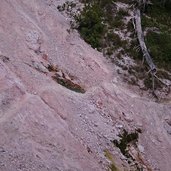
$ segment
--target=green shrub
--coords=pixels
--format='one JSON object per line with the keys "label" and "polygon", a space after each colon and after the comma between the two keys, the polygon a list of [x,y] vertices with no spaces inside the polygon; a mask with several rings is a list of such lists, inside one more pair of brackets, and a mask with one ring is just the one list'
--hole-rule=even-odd
{"label": "green shrub", "polygon": [[146,41],[147,45],[150,51],[151,55],[153,58],[156,64],[161,67],[167,67],[165,68],[170,69],[171,59],[171,35],[167,33],[160,33],[150,32],[147,34]]}
{"label": "green shrub", "polygon": [[119,47],[123,43],[118,35],[113,33],[113,28],[119,28],[123,26],[124,24],[122,20],[125,15],[127,15],[127,11],[123,10],[120,10],[116,16],[115,14],[117,9],[115,5],[112,0],[81,0],[83,1],[85,6],[79,16],[76,16],[76,20],[78,24],[78,30],[85,41],[90,44],[93,48],[97,48],[99,50],[103,50],[101,49],[107,48],[107,55],[112,55],[114,50]]}
{"label": "green shrub", "polygon": [[105,26],[103,23],[103,12],[99,5],[100,4],[95,3],[91,5],[90,4],[86,5],[86,6],[79,17],[77,19],[77,23],[78,21],[79,25],[78,29],[81,35],[87,43],[92,44],[90,45],[94,48],[98,48],[101,46],[101,42],[102,36],[104,32],[105,28]]}

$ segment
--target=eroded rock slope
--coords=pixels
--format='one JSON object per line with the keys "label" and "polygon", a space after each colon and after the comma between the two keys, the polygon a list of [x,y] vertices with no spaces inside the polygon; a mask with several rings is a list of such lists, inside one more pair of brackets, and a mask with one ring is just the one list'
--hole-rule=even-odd
{"label": "eroded rock slope", "polygon": [[[112,65],[107,62],[100,53],[94,50],[81,39],[76,31],[69,32],[69,21],[57,11],[56,7],[59,1],[35,0],[1,0],[0,3],[0,171],[96,171],[112,169],[116,167],[120,170],[137,170],[135,169],[170,171],[171,165],[170,161],[171,155],[171,106],[170,102],[166,104],[158,104],[147,99],[139,96],[127,89],[118,81]],[[121,136],[124,130],[129,133],[138,130],[138,139],[134,142],[127,142],[126,147],[127,155],[124,155],[122,150],[114,145],[114,140],[119,142],[119,133]]]}

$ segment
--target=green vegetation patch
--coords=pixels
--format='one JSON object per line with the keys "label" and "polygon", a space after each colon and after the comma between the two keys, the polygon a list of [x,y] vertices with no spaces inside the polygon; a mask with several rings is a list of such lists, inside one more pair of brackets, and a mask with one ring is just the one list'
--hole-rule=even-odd
{"label": "green vegetation patch", "polygon": [[122,154],[128,158],[129,158],[131,157],[129,153],[127,148],[130,142],[131,143],[135,143],[137,142],[139,137],[138,132],[139,131],[137,131],[130,133],[129,133],[124,129],[122,134],[119,135],[120,139],[119,141],[117,140],[113,140],[114,145],[119,148]]}
{"label": "green vegetation patch", "polygon": [[141,129],[137,129],[133,132],[129,133],[124,129],[122,133],[119,135],[120,139],[121,140],[115,140],[111,141],[113,142],[115,146],[119,148],[121,152],[127,159],[128,164],[131,164],[129,165],[134,167],[133,171],[134,170],[135,170],[139,171],[142,170],[142,166],[141,163],[138,162],[135,156],[132,155],[129,150],[128,147],[132,146],[136,149],[137,148],[137,144],[139,136],[139,133],[142,133]]}
{"label": "green vegetation patch", "polygon": [[[151,55],[158,67],[163,68],[164,68],[171,71],[171,10],[169,9],[169,5],[171,8],[171,4],[167,3],[169,4],[166,3],[166,6],[162,5],[161,2],[162,1],[156,0],[151,2],[153,2],[153,4],[147,9],[146,13],[147,14],[142,17],[142,24],[144,29],[147,29],[147,32],[145,39],[146,43]],[[149,28],[150,31],[148,31]]]}
{"label": "green vegetation patch", "polygon": [[148,32],[147,36],[146,37],[146,42],[151,54],[155,62],[159,67],[163,67],[171,71],[170,68],[171,70],[171,34],[165,33],[167,32],[158,33],[152,32]]}
{"label": "green vegetation patch", "polygon": [[[152,2],[153,4],[149,7],[147,8],[146,12],[145,12],[148,17],[149,20],[147,20],[146,26],[154,26],[159,27],[162,31],[165,27],[167,29],[166,32],[169,29],[171,29],[170,27],[171,23],[171,10],[167,7],[169,6],[163,6],[160,2],[159,0],[155,0],[155,1],[153,0]],[[152,21],[150,22],[147,21]]]}
{"label": "green vegetation patch", "polygon": [[103,23],[103,12],[99,5],[100,4],[95,3],[93,4],[87,4],[82,12],[80,16],[77,17],[77,21],[79,24],[79,25],[78,29],[81,35],[86,42],[90,44],[93,48],[97,48],[101,47],[102,36],[103,36],[105,30],[105,26]]}
{"label": "green vegetation patch", "polygon": [[113,29],[119,29],[124,28],[124,24],[123,20],[125,16],[129,15],[127,10],[121,9],[118,10],[116,6],[113,2],[113,0],[94,0],[88,1],[90,0],[85,0],[81,2],[83,2],[85,6],[81,12],[81,14],[77,16],[75,16],[75,18],[78,24],[78,30],[85,41],[90,44],[93,48],[97,48],[97,50],[101,51],[106,48],[106,54],[110,56],[111,55],[112,55],[115,50],[121,47],[126,43],[120,39],[122,38],[120,38],[116,33],[115,34]]}

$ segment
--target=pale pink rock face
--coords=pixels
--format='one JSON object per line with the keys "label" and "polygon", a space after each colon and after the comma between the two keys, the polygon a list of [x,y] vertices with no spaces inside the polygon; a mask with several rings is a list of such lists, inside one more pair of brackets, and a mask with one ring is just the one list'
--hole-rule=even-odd
{"label": "pale pink rock face", "polygon": [[[121,129],[134,130],[137,128],[143,129],[138,141],[138,147],[136,150],[131,147],[130,149],[133,154],[139,153],[144,170],[153,170],[170,171],[171,165],[171,104],[158,104],[147,99],[140,97],[120,84],[119,82],[112,82],[117,76],[112,67],[99,52],[95,51],[81,39],[76,31],[68,33],[69,25],[69,21],[57,11],[55,5],[59,3],[58,1],[37,0],[1,0],[0,3],[0,171],[92,171],[106,170],[109,163],[108,159],[103,155],[106,149],[110,150],[113,155],[116,164],[120,170],[131,170],[130,165],[125,162],[124,158],[119,149],[115,147],[111,141],[117,138],[117,136]],[[85,92],[79,93],[74,91],[80,91],[81,87]],[[66,85],[64,86],[60,85],[59,82]],[[47,68],[51,65],[51,69]]]}

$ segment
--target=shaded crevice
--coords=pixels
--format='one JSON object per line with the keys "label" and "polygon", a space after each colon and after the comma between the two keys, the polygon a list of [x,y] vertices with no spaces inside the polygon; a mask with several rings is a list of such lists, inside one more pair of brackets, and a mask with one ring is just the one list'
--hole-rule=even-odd
{"label": "shaded crevice", "polygon": [[51,64],[45,65],[42,63],[37,62],[33,61],[32,60],[32,64],[25,63],[25,64],[41,73],[47,74],[48,72],[52,74],[51,78],[59,84],[72,91],[74,91],[78,93],[84,93],[86,92],[84,88],[78,84],[79,83],[74,82],[75,77],[70,74],[65,73],[60,69],[59,68],[57,65]]}
{"label": "shaded crevice", "polygon": [[120,140],[113,140],[112,142],[116,147],[120,149],[121,152],[126,158],[127,163],[134,169],[138,171],[143,171],[143,168],[146,167],[146,169],[150,171],[151,169],[146,165],[141,156],[137,147],[137,145],[139,137],[139,133],[142,133],[140,129],[138,129],[133,132],[129,133],[124,129],[122,133],[120,135],[119,133]]}
{"label": "shaded crevice", "polygon": [[0,59],[5,63],[9,62],[10,61],[9,57],[2,55],[0,55]]}
{"label": "shaded crevice", "polygon": [[129,158],[131,157],[129,153],[127,148],[130,143],[132,144],[136,144],[138,140],[139,136],[137,131],[130,133],[129,133],[124,129],[122,134],[119,135],[120,139],[118,142],[118,140],[114,140],[111,142],[113,142],[115,146],[119,148],[122,154],[128,158]]}
{"label": "shaded crevice", "polygon": [[75,77],[69,74],[65,73],[55,65],[50,65],[50,63],[47,67],[48,71],[54,73],[53,77],[52,75],[53,80],[57,82],[59,84],[72,91],[74,91],[78,93],[84,93],[86,92],[84,88],[82,87],[77,83],[75,83],[73,79],[75,78]]}
{"label": "shaded crevice", "polygon": [[69,79],[65,78],[64,74],[62,77],[60,76],[56,73],[54,76],[51,77],[59,84],[65,87],[70,90],[74,91],[78,93],[85,93],[86,92],[84,88],[83,88],[79,85],[78,84],[73,82]]}
{"label": "shaded crevice", "polygon": [[[43,103],[49,107],[50,109],[56,113],[56,109],[49,105],[48,102],[41,97],[39,96]],[[66,118],[59,114],[58,114],[62,120],[66,120]]]}

